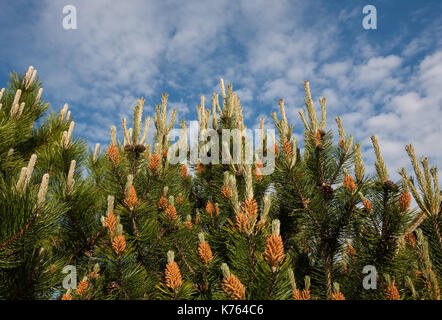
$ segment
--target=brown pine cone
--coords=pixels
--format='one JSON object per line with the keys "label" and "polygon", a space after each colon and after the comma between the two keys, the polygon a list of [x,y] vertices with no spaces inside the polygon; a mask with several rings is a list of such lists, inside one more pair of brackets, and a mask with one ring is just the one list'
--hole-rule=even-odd
{"label": "brown pine cone", "polygon": [[333,191],[334,193],[333,187],[329,184],[323,184],[321,187],[325,198],[327,198],[327,199],[332,197],[333,195]]}
{"label": "brown pine cone", "polygon": [[109,295],[113,295],[115,294],[119,291],[120,287],[118,283],[114,281],[112,282],[110,282],[107,286],[107,292]]}
{"label": "brown pine cone", "polygon": [[384,186],[387,190],[396,191],[398,190],[398,186],[392,181],[390,180],[388,180],[384,182]]}
{"label": "brown pine cone", "polygon": [[142,144],[138,144],[134,147],[134,151],[138,153],[141,153],[145,151],[146,149],[146,147]]}
{"label": "brown pine cone", "polygon": [[130,151],[134,151],[134,146],[130,144],[128,144],[124,146],[124,151],[128,152]]}

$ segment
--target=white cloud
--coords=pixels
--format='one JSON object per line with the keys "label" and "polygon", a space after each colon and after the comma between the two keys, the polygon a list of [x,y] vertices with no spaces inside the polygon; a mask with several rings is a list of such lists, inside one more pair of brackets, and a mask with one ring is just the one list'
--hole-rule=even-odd
{"label": "white cloud", "polygon": [[170,109],[174,109],[176,110],[179,117],[184,116],[189,113],[190,109],[186,102],[182,102],[184,101],[175,102],[169,101],[168,104],[168,108]]}
{"label": "white cloud", "polygon": [[[108,124],[120,125],[120,117],[132,118],[132,107],[138,97],[142,96],[146,97],[146,104],[159,102],[161,98],[157,90],[163,90],[163,84],[167,83],[178,89],[188,89],[190,85],[213,76],[203,68],[210,68],[214,62],[202,64],[219,46],[223,46],[224,28],[231,16],[215,13],[226,11],[229,3],[225,1],[210,2],[198,1],[191,6],[180,1],[157,2],[134,0],[129,3],[119,3],[102,0],[92,1],[80,0],[75,2],[78,16],[78,30],[63,30],[62,25],[62,4],[52,1],[42,2],[38,18],[34,25],[33,31],[35,42],[32,57],[39,62],[35,65],[45,82],[45,93],[51,92],[51,100],[61,107],[67,101],[78,120],[86,123],[81,129],[81,135],[92,140],[101,139],[108,130]],[[185,101],[170,104],[178,108],[179,116],[183,116],[190,110]],[[198,69],[199,77],[193,79],[185,74],[187,68]],[[171,97],[172,102],[180,97]],[[30,59],[23,54],[25,60]],[[183,84],[183,78],[187,78]]]}
{"label": "white cloud", "polygon": [[[408,171],[412,173],[409,161],[404,149],[406,144],[413,143],[419,156],[429,156],[433,165],[441,164],[442,158],[442,150],[439,146],[442,139],[442,132],[440,122],[442,118],[442,95],[439,88],[442,78],[442,50],[428,56],[419,64],[414,73],[396,78],[393,74],[388,77],[397,81],[398,85],[386,93],[390,97],[368,115],[365,120],[358,119],[347,121],[355,130],[357,138],[362,139],[367,136],[374,134],[378,135],[381,148],[386,162],[390,169],[390,174],[397,179],[398,175],[393,171],[403,166],[407,167]],[[373,94],[373,102],[383,101]],[[368,150],[367,156],[372,158],[372,150]],[[384,88],[378,90],[383,93]]]}
{"label": "white cloud", "polygon": [[349,72],[351,67],[351,61],[344,61],[340,62],[326,63],[321,67],[320,72],[323,74],[328,76],[329,77],[337,78],[343,76]]}
{"label": "white cloud", "polygon": [[401,62],[401,58],[392,55],[385,57],[374,57],[370,59],[367,63],[360,66],[359,67],[356,72],[357,81],[360,81],[359,85],[366,87],[372,84],[378,83],[384,80],[391,75],[392,72],[400,66]]}
{"label": "white cloud", "polygon": [[[78,119],[76,130],[90,140],[107,140],[110,125],[120,126],[120,117],[132,118],[132,106],[141,95],[146,98],[146,114],[152,114],[154,105],[161,102],[161,93],[168,87],[177,92],[169,97],[169,107],[178,109],[179,117],[197,118],[193,107],[198,104],[202,93],[210,103],[210,93],[218,88],[218,79],[223,76],[227,85],[232,82],[242,102],[246,119],[253,128],[262,116],[266,119],[266,127],[271,124],[270,112],[278,109],[277,99],[285,99],[288,120],[295,125],[295,132],[300,138],[303,128],[297,111],[304,106],[302,82],[309,79],[316,106],[319,95],[327,97],[329,128],[336,128],[333,117],[342,116],[346,132],[355,136],[365,148],[366,161],[372,171],[374,158],[369,137],[377,134],[390,172],[409,163],[403,145],[413,142],[418,153],[428,155],[434,164],[442,163],[441,107],[442,103],[442,58],[441,41],[427,30],[441,30],[436,21],[412,40],[398,35],[385,49],[364,31],[357,16],[361,14],[359,9],[344,9],[332,16],[322,5],[298,1],[284,0],[270,3],[264,0],[222,1],[197,1],[191,4],[177,0],[160,2],[133,0],[129,4],[102,0],[89,1],[77,0],[79,30],[66,31],[61,26],[62,3],[47,0],[42,2],[30,39],[33,52],[20,49],[20,60],[37,61],[36,66],[45,83],[45,93],[49,92],[57,110],[67,101]],[[354,21],[362,33],[343,34]]]}

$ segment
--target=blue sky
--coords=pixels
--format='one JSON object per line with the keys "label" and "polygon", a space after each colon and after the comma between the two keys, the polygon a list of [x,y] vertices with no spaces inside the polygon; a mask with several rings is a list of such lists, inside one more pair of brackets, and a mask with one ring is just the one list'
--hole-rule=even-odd
{"label": "blue sky", "polygon": [[[409,164],[404,148],[407,143],[414,143],[418,155],[429,155],[431,164],[440,165],[442,158],[442,89],[442,1],[264,1],[256,0],[234,1],[117,1],[103,0],[29,1],[3,1],[0,12],[0,86],[5,86],[10,71],[26,71],[33,64],[44,83],[43,97],[57,111],[67,102],[76,122],[75,135],[86,138],[91,146],[97,142],[107,144],[109,140],[109,126],[116,125],[121,138],[120,118],[131,118],[132,107],[138,97],[146,97],[147,113],[151,115],[163,92],[169,93],[169,105],[178,110],[179,119],[195,120],[201,93],[209,101],[213,92],[219,92],[218,83],[220,76],[233,86],[240,96],[248,128],[256,127],[262,116],[267,126],[272,126],[270,112],[278,109],[277,99],[285,99],[289,119],[301,140],[303,127],[297,112],[303,105],[303,80],[309,80],[315,101],[321,96],[327,97],[329,128],[335,128],[334,117],[342,116],[346,131],[363,144],[366,163],[372,167],[374,157],[369,137],[374,134],[378,135],[382,151],[393,177],[398,177],[393,171]],[[377,8],[377,30],[363,30],[362,25],[362,8],[369,3]],[[62,8],[69,3],[77,7],[78,30],[64,30]]]}

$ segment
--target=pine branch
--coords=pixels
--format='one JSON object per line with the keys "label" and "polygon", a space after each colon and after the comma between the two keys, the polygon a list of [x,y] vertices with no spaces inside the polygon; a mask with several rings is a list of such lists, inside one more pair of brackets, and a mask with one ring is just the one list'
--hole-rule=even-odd
{"label": "pine branch", "polygon": [[345,152],[344,151],[341,155],[338,165],[331,179],[329,184],[331,185],[335,184],[335,182],[338,176],[341,171],[344,164],[345,164],[346,158],[347,153]]}
{"label": "pine branch", "polygon": [[408,229],[405,233],[405,234],[409,234],[415,231],[422,223],[425,220],[426,216],[423,212],[420,212],[418,217],[414,222]]}
{"label": "pine branch", "polygon": [[119,256],[118,254],[117,261],[117,272],[118,282],[125,296],[126,300],[129,300],[130,298],[129,294],[128,293],[126,288],[122,279],[121,264],[120,254]]}
{"label": "pine branch", "polygon": [[100,236],[105,230],[105,228],[101,228],[92,238],[91,241],[87,242],[83,247],[71,256],[68,261],[67,264],[70,264],[72,260],[78,258],[78,256],[84,252],[86,252],[92,250],[95,246]]}
{"label": "pine branch", "polygon": [[182,259],[189,271],[193,274],[195,274],[195,272],[191,266],[189,264],[184,254],[181,249],[175,241],[174,240],[174,245],[180,255]]}
{"label": "pine branch", "polygon": [[19,232],[15,234],[7,240],[0,244],[0,249],[2,249],[9,245],[23,236],[29,229],[35,220],[39,213],[39,209],[37,208],[35,212],[33,213],[31,218],[26,224]]}
{"label": "pine branch", "polygon": [[309,216],[315,224],[320,231],[324,230],[323,229],[315,217],[313,213],[309,207],[307,202],[302,193],[301,189],[295,179],[294,175],[291,175],[291,179],[297,193],[298,197],[299,197],[304,208]]}

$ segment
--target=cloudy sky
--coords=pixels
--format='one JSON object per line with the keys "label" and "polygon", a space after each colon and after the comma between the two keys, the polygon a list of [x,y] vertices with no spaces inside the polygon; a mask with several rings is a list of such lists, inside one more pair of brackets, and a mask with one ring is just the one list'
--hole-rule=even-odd
{"label": "cloudy sky", "polygon": [[[297,134],[302,134],[303,127],[296,111],[303,106],[303,80],[309,80],[315,101],[324,95],[327,99],[329,128],[335,128],[334,117],[342,116],[346,131],[363,144],[366,163],[372,168],[374,156],[369,137],[376,133],[391,175],[397,179],[398,175],[392,172],[409,163],[404,147],[408,143],[414,143],[417,154],[429,156],[433,165],[441,165],[442,155],[442,36],[442,2],[393,0],[375,1],[344,0],[340,1],[263,1],[259,0],[175,1],[46,0],[36,1],[2,1],[0,13],[0,86],[5,86],[10,71],[25,71],[29,65],[33,65],[44,83],[44,98],[57,111],[67,102],[77,123],[76,135],[86,138],[90,144],[109,142],[109,125],[120,127],[121,117],[131,118],[132,106],[139,96],[145,97],[148,114],[161,100],[161,92],[169,93],[170,106],[176,108],[180,119],[196,120],[195,108],[202,93],[209,100],[213,92],[219,92],[218,85],[220,76],[231,83],[241,99],[248,127],[255,127],[262,116],[268,126],[272,125],[270,112],[278,109],[277,99],[284,98],[289,118]],[[63,25],[63,8],[66,4],[77,7],[78,30],[64,30]],[[377,8],[377,30],[366,30],[362,27],[363,7],[370,4]]]}

